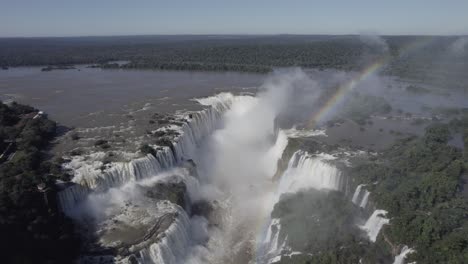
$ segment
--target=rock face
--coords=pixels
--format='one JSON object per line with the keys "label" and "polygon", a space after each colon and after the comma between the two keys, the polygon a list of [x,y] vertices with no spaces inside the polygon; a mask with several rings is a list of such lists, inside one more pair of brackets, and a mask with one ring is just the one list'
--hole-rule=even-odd
{"label": "rock face", "polygon": [[175,181],[170,182],[162,183],[157,183],[149,190],[144,194],[152,199],[159,200],[167,200],[184,208],[186,207],[189,202],[186,192],[187,192],[186,186],[184,182],[180,181],[179,182]]}

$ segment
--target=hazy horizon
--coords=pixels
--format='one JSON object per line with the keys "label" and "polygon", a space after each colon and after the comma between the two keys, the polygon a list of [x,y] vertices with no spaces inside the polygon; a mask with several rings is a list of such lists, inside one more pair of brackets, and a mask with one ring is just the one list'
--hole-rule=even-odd
{"label": "hazy horizon", "polygon": [[111,35],[81,35],[59,36],[50,35],[46,36],[0,36],[0,39],[19,39],[38,38],[36,39],[45,38],[98,38],[127,37],[173,37],[182,36],[205,37],[258,37],[281,36],[356,36],[356,37],[364,35],[377,35],[383,37],[413,36],[418,37],[463,37],[468,36],[468,34],[378,34],[374,33],[366,34],[367,33],[359,34],[294,34],[283,33],[273,34],[218,34],[214,33],[212,34],[133,34]]}
{"label": "hazy horizon", "polygon": [[220,4],[212,0],[183,3],[144,0],[136,4],[124,1],[100,2],[88,1],[72,2],[49,0],[39,2],[23,0],[3,4],[0,13],[0,37],[59,37],[161,35],[279,35],[283,34],[300,35],[352,35],[366,33],[385,35],[468,35],[468,18],[465,13],[468,8],[468,2],[459,0],[443,2],[433,0],[427,1],[418,0],[409,2],[404,1],[380,2],[366,0],[358,2],[342,2],[334,0],[325,3],[298,0],[287,2],[276,1],[256,2],[239,1]]}

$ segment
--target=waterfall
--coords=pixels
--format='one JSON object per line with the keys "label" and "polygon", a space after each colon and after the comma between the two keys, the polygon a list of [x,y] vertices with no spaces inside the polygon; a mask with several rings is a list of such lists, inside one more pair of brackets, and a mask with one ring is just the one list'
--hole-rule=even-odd
{"label": "waterfall", "polygon": [[[340,170],[330,163],[335,157],[325,154],[312,155],[304,151],[300,150],[295,152],[288,162],[288,166],[279,181],[277,189],[272,200],[272,206],[279,201],[281,195],[285,193],[295,193],[301,190],[313,188],[316,189],[342,190],[343,184],[343,178]],[[260,248],[260,252],[257,258],[257,263],[273,263],[281,260],[281,252],[286,246],[287,236],[280,243],[280,229],[281,231],[280,219],[271,219],[264,238],[261,242]]]}
{"label": "waterfall", "polygon": [[389,219],[385,218],[387,211],[378,209],[374,211],[367,221],[364,226],[359,226],[362,230],[366,231],[369,238],[372,242],[375,242],[380,231],[383,226],[384,225],[389,223]]}
{"label": "waterfall", "polygon": [[190,221],[186,213],[182,210],[180,210],[176,219],[166,231],[157,238],[162,238],[151,245],[140,250],[136,256],[138,263],[153,264],[173,264],[182,263],[184,258],[190,247]]}
{"label": "waterfall", "polygon": [[89,193],[89,189],[85,188],[80,185],[71,183],[61,191],[60,190],[57,194],[58,206],[62,212],[66,212],[72,209],[76,203],[86,198],[86,197]]}
{"label": "waterfall", "polygon": [[[186,210],[180,206],[167,200],[172,196],[154,197],[163,189],[171,188],[172,184],[184,183],[186,192],[182,194],[178,193],[176,195],[187,195],[186,202],[195,198],[199,193],[199,184],[198,179],[192,176],[189,168],[175,168],[159,174],[137,181],[127,183],[117,188],[113,188],[105,192],[93,192],[70,213],[71,217],[84,225],[84,230],[91,230],[90,236],[99,238],[98,242],[101,247],[114,249],[113,257],[117,263],[135,263],[174,264],[183,263],[187,252],[192,248],[191,221]],[[103,258],[100,251],[93,253],[93,247],[87,252],[91,253],[84,258]]]}
{"label": "waterfall", "polygon": [[319,189],[342,190],[343,181],[341,173],[338,169],[327,161],[334,160],[333,156],[324,154],[312,155],[306,152],[299,150],[294,153],[288,164],[288,167],[280,180],[278,189],[279,195],[283,193],[294,193],[302,189],[312,188]]}
{"label": "waterfall", "polygon": [[[370,192],[362,188],[367,185],[363,184],[361,184],[357,186],[352,198],[352,202],[362,208],[366,208],[368,201],[369,195],[370,197]],[[360,194],[363,193],[363,195]]]}
{"label": "waterfall", "polygon": [[204,138],[217,128],[223,114],[231,105],[235,97],[231,94],[223,93],[218,95],[197,100],[201,104],[209,107],[203,110],[190,114],[184,118],[185,121],[180,128],[178,137],[174,138],[173,143],[173,148],[167,147],[157,147],[155,156],[149,155],[127,162],[119,162],[111,163],[110,167],[102,171],[100,168],[103,163],[97,160],[90,165],[86,165],[82,163],[72,164],[76,167],[70,165],[65,165],[65,168],[70,169],[74,172],[73,184],[58,193],[58,198],[61,209],[69,210],[86,197],[88,193],[93,191],[102,192],[114,187],[120,186],[130,181],[135,181],[158,174],[163,171],[173,167],[185,160],[194,158],[196,148]]}
{"label": "waterfall", "polygon": [[405,245],[401,250],[399,255],[395,256],[395,258],[393,264],[403,264],[406,262],[404,261],[408,254],[415,252],[416,251],[412,249]]}
{"label": "waterfall", "polygon": [[280,223],[280,219],[274,218],[275,219],[271,219],[270,224],[268,228],[266,237],[264,242],[266,247],[265,248],[267,253],[274,253],[278,250],[279,235],[281,227]]}
{"label": "waterfall", "polygon": [[362,208],[365,208],[367,206],[368,200],[370,193],[369,191],[365,190],[364,193],[364,195],[359,206]]}
{"label": "waterfall", "polygon": [[358,200],[362,187],[366,185],[365,184],[361,184],[359,185],[358,185],[354,193],[352,198],[352,202],[355,204],[359,204]]}
{"label": "waterfall", "polygon": [[[120,186],[128,182],[140,180],[146,177],[160,173],[162,170],[171,168],[169,166],[173,164],[168,157],[170,149],[166,148],[158,153],[159,159],[151,155],[136,159],[129,162],[122,162],[116,163],[110,168],[103,172],[99,170],[95,171],[91,171],[85,167],[75,170],[74,184],[58,193],[58,199],[60,203],[60,207],[66,211],[72,209],[76,204],[84,199],[90,192],[95,191],[102,192],[112,187]],[[163,161],[160,164],[159,160]]]}
{"label": "waterfall", "polygon": [[270,219],[270,221],[265,238],[262,243],[260,251],[260,256],[259,254],[260,259],[258,259],[259,263],[273,263],[279,261],[281,258],[281,252],[286,246],[287,236],[283,239],[280,245],[280,234],[281,228],[280,219],[276,218]]}

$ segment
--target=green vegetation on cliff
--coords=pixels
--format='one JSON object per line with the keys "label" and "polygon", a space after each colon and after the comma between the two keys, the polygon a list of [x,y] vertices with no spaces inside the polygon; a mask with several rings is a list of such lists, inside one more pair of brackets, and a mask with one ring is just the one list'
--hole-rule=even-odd
{"label": "green vegetation on cliff", "polygon": [[[384,235],[395,245],[408,245],[417,251],[407,259],[419,263],[466,263],[468,259],[468,198],[466,191],[467,156],[461,150],[447,144],[454,126],[443,124],[436,124],[427,128],[425,135],[421,138],[412,138],[401,141],[385,152],[380,161],[360,165],[354,168],[351,173],[358,181],[370,184],[372,193],[372,198],[379,208],[387,210],[391,219],[390,225],[386,226],[383,230]],[[466,132],[468,124],[465,118],[465,123],[458,119],[458,129],[463,126]],[[465,150],[467,141],[465,136]],[[376,181],[378,185],[372,185]]]}
{"label": "green vegetation on cliff", "polygon": [[272,213],[272,217],[281,219],[280,237],[281,241],[287,236],[287,245],[294,252],[301,252],[301,254],[294,254],[289,257],[284,255],[279,263],[315,263],[319,264],[358,263],[362,259],[366,263],[387,263],[384,261],[392,256],[379,244],[371,243],[365,236],[363,231],[358,228],[359,210],[342,192],[310,189],[293,194],[283,195],[280,201],[276,204]]}
{"label": "green vegetation on cliff", "polygon": [[[295,194],[284,195],[275,207],[271,217],[280,219],[281,224],[280,239],[287,237],[287,246],[293,252],[302,252],[287,256],[288,250],[283,253],[280,263],[311,263],[322,264],[351,263],[392,263],[395,255],[399,254],[403,244],[417,250],[408,256],[407,262],[428,263],[466,263],[468,259],[468,172],[468,114],[453,120],[447,124],[434,124],[427,127],[424,136],[408,138],[398,142],[378,156],[367,161],[363,161],[344,171],[352,177],[356,183],[365,183],[367,190],[371,191],[371,208],[386,209],[391,223],[383,227],[375,243],[370,242],[357,226],[360,218],[366,218],[373,209],[363,215],[344,193],[332,191],[305,190]],[[448,144],[452,135],[461,133],[464,137],[464,149]]]}
{"label": "green vegetation on cliff", "polygon": [[0,103],[0,137],[2,157],[0,165],[0,245],[1,249],[0,258],[2,263],[70,263],[79,249],[79,242],[75,236],[72,223],[57,210],[55,183],[56,180],[64,177],[57,162],[46,162],[44,150],[55,135],[56,124],[42,115],[38,115],[38,109],[14,103],[7,105]]}

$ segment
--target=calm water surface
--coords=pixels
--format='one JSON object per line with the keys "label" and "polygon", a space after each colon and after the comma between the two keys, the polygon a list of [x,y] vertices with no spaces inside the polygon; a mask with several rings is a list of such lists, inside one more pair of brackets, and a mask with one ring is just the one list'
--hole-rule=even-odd
{"label": "calm water surface", "polygon": [[42,72],[40,67],[20,67],[7,70],[0,70],[0,99],[5,100],[12,100],[31,105],[44,111],[53,119],[65,125],[73,126],[79,125],[81,117],[100,111],[117,111],[132,107],[136,104],[141,105],[150,102],[160,112],[171,112],[196,107],[190,98],[207,96],[224,91],[243,92],[253,92],[257,86],[261,84],[266,75],[226,72],[197,72],[175,71],[133,70],[105,70],[88,68],[79,65],[75,70],[55,70],[48,72]]}

